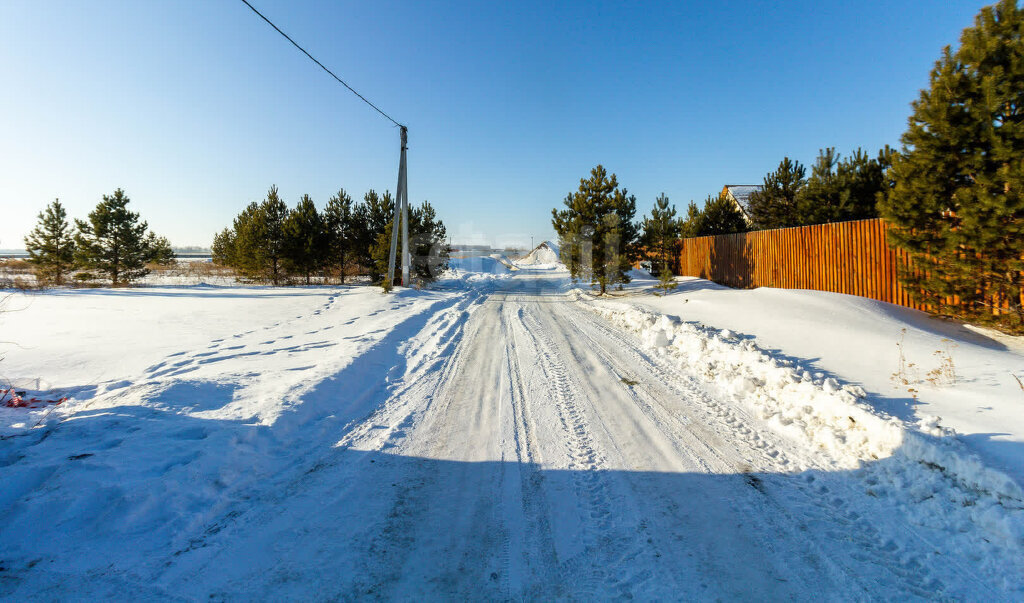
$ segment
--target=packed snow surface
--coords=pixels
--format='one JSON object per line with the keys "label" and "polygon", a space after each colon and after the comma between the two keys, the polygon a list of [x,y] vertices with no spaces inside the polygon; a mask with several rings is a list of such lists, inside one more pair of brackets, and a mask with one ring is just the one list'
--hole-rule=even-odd
{"label": "packed snow surface", "polygon": [[[13,294],[0,317],[5,346],[0,374],[20,388],[69,401],[40,409],[0,408],[0,599],[612,599],[908,599],[1020,600],[1024,595],[1024,497],[1005,456],[990,455],[931,416],[895,404],[860,357],[873,335],[856,332],[844,296],[792,297],[772,308],[770,296],[683,283],[672,295],[655,298],[642,278],[612,299],[579,288],[555,262],[513,263],[494,257],[460,260],[432,288],[388,294],[369,287],[156,287]],[[914,354],[926,321],[879,306],[860,306],[865,324],[884,319],[906,331],[905,354]],[[957,368],[969,393],[995,390],[972,360]],[[757,316],[776,317],[783,330],[821,328],[802,341],[761,324]],[[988,347],[988,362],[1011,362],[1008,344]],[[976,340],[938,329],[963,349]],[[849,366],[831,350],[849,341]],[[1000,392],[986,404],[1004,405]]]}

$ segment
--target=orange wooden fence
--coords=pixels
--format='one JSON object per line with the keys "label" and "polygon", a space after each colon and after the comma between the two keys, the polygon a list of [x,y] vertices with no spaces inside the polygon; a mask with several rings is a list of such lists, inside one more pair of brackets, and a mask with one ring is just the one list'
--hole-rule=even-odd
{"label": "orange wooden fence", "polygon": [[680,255],[680,274],[705,278],[732,287],[745,288],[765,286],[783,288],[809,289],[851,294],[924,310],[925,306],[913,301],[897,280],[897,264],[906,260],[906,252],[888,247],[886,240],[886,224],[880,219],[863,220],[734,234],[683,239]]}

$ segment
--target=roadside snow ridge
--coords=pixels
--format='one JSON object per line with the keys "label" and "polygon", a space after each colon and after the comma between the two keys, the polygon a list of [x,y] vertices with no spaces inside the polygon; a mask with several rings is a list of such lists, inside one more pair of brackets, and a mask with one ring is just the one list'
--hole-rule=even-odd
{"label": "roadside snow ridge", "polygon": [[836,470],[856,470],[868,495],[894,499],[918,523],[950,533],[964,533],[971,524],[981,529],[977,554],[992,553],[988,543],[996,544],[1002,554],[1024,556],[1024,491],[1008,476],[987,466],[933,419],[910,425],[879,413],[861,400],[868,394],[860,387],[794,367],[791,361],[774,357],[747,338],[740,338],[728,330],[719,330],[679,320],[621,303],[599,301],[591,294],[578,289],[573,291],[576,301],[618,326],[639,335],[645,349],[676,364],[681,370],[712,384],[750,408],[771,427],[817,450],[826,466]]}

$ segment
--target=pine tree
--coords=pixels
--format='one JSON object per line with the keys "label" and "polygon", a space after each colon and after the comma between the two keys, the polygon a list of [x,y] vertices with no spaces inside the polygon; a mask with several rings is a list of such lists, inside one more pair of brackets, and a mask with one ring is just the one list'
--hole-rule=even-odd
{"label": "pine tree", "polygon": [[434,280],[448,268],[449,251],[446,240],[447,236],[445,224],[436,216],[436,212],[428,201],[424,200],[420,207],[413,209],[410,214],[410,226],[415,228],[410,232],[410,252],[412,263],[412,268],[417,277],[426,282]]}
{"label": "pine tree", "polygon": [[884,173],[888,165],[883,165],[892,154],[887,147],[879,153],[879,159],[872,159],[859,148],[851,155],[844,159],[831,147],[821,150],[812,169],[812,173],[799,195],[799,220],[792,225],[805,225],[874,218],[878,216],[876,207],[879,196],[888,186]]}
{"label": "pine tree", "polygon": [[552,224],[559,237],[561,260],[568,266],[573,279],[588,280],[599,288],[602,295],[610,284],[629,282],[628,271],[637,253],[638,226],[633,222],[636,209],[636,199],[625,189],[620,189],[615,174],[609,175],[602,165],[598,165],[591,172],[590,178],[581,179],[578,190],[569,194],[564,201],[565,210],[552,209]]}
{"label": "pine tree", "polygon": [[[1024,308],[1021,303],[1024,263],[1024,126],[1024,12],[1013,0],[1000,0],[996,5],[982,9],[973,26],[964,30],[956,53],[947,46],[932,71],[930,85],[914,103],[908,129],[902,137],[903,151],[894,158],[891,172],[895,184],[880,205],[882,216],[894,226],[889,232],[891,242],[907,251],[921,273],[904,269],[901,278],[914,297],[931,305],[938,313],[998,324],[1024,333]],[[1010,308],[1012,314],[993,317],[993,311],[1004,305]],[[959,297],[959,305],[946,298],[955,295]]]}
{"label": "pine tree", "polygon": [[[437,219],[435,209],[425,200],[420,206],[411,208],[409,214],[409,250],[411,258],[410,275],[421,282],[431,282],[447,269],[449,251],[446,242],[446,230],[442,221]],[[396,269],[393,283],[387,283],[386,273],[389,262],[392,231],[392,225],[390,221],[370,249],[376,272],[383,276],[378,280],[389,291],[391,286],[400,282],[400,251],[396,258]],[[402,238],[400,232],[397,243],[397,250],[402,248]]]}
{"label": "pine tree", "polygon": [[149,263],[166,266],[174,263],[176,257],[169,241],[166,237],[157,236],[151,232],[146,237],[145,244],[147,251],[146,262]]}
{"label": "pine tree", "polygon": [[324,223],[327,239],[326,265],[337,271],[342,285],[345,281],[345,275],[350,266],[356,260],[355,247],[358,243],[357,237],[358,231],[355,222],[357,216],[352,198],[348,195],[344,189],[340,189],[336,195],[332,196],[328,202],[324,212]]}
{"label": "pine tree", "polygon": [[222,238],[224,260],[244,279],[258,280],[266,278],[267,274],[263,262],[260,250],[263,244],[263,236],[259,217],[261,210],[259,202],[251,202],[234,220],[230,234]]}
{"label": "pine tree", "polygon": [[701,210],[697,207],[696,203],[691,200],[688,205],[686,218],[680,221],[680,235],[682,239],[697,237],[698,228],[702,219],[702,215]]}
{"label": "pine tree", "polygon": [[[372,282],[380,282],[386,273],[386,268],[382,271],[372,255],[371,250],[377,243],[381,235],[385,234],[387,227],[393,219],[394,207],[394,200],[387,190],[383,196],[379,196],[374,190],[370,190],[364,197],[365,239],[359,247],[366,255],[365,264],[369,269]],[[390,238],[390,230],[387,234]]]}
{"label": "pine tree", "polygon": [[670,204],[668,197],[662,192],[656,200],[651,212],[651,217],[643,220],[642,226],[643,230],[640,240],[652,262],[652,274],[658,274],[667,273],[671,278],[677,261],[680,232],[680,223],[676,216],[675,206]]}
{"label": "pine tree", "polygon": [[784,228],[798,224],[801,220],[797,203],[798,195],[805,184],[806,170],[800,162],[785,157],[775,171],[766,175],[761,189],[752,193],[748,199],[747,211],[756,227],[762,229]]}
{"label": "pine tree", "polygon": [[326,255],[327,247],[326,243],[327,235],[323,220],[309,195],[303,195],[293,211],[289,212],[283,226],[284,238],[282,258],[290,271],[304,275],[306,284],[311,284],[312,274],[322,268]]}
{"label": "pine tree", "polygon": [[749,228],[743,216],[733,201],[724,195],[714,196],[709,195],[705,202],[704,208],[698,214],[692,227],[696,236],[708,236],[746,232]]}
{"label": "pine tree", "polygon": [[65,275],[72,269],[74,260],[74,240],[71,227],[67,219],[66,211],[57,198],[38,215],[38,224],[25,239],[25,244],[29,257],[29,262],[34,265],[37,279],[43,283],[53,282],[58,285],[63,284]]}
{"label": "pine tree", "polygon": [[130,200],[121,189],[117,189],[112,196],[103,195],[103,199],[88,216],[88,221],[76,220],[77,233],[75,237],[76,259],[84,268],[97,271],[108,276],[114,286],[129,283],[149,273],[145,265],[150,256],[146,234],[148,227],[146,222],[139,222],[139,215],[126,209]]}
{"label": "pine tree", "polygon": [[840,159],[833,146],[820,150],[817,158],[811,169],[811,174],[800,193],[798,201],[798,219],[793,226],[826,223],[836,221],[842,187],[836,169]]}
{"label": "pine tree", "polygon": [[281,267],[286,241],[284,226],[288,216],[288,207],[280,198],[276,186],[271,186],[265,199],[253,217],[254,221],[251,234],[258,238],[252,242],[255,246],[255,259],[257,264],[269,273],[272,284],[276,286],[280,283],[283,273]]}
{"label": "pine tree", "polygon": [[872,158],[858,147],[852,154],[840,162],[837,170],[841,186],[841,190],[836,221],[868,219],[878,217],[878,203],[891,187],[892,183],[886,175],[895,152],[887,145],[878,152],[877,158]]}
{"label": "pine tree", "polygon": [[224,266],[234,266],[236,262],[236,254],[235,250],[236,240],[236,233],[234,229],[226,228],[215,235],[211,247],[212,257],[212,261],[216,264]]}

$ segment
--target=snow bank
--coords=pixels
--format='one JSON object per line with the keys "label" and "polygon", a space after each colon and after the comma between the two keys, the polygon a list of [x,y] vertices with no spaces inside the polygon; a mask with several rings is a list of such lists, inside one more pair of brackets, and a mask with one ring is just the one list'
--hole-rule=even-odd
{"label": "snow bank", "polygon": [[1024,492],[1012,478],[986,466],[931,419],[910,425],[878,412],[863,400],[867,396],[863,388],[797,368],[792,362],[760,349],[750,338],[740,338],[727,329],[718,330],[621,303],[597,302],[588,294],[575,289],[576,300],[613,323],[639,335],[645,348],[675,363],[680,369],[733,395],[776,430],[818,449],[832,470],[862,470],[868,494],[892,497],[906,506],[909,513],[924,524],[939,524],[956,531],[971,523],[982,529],[990,540],[1024,555]]}
{"label": "snow bank", "polygon": [[544,241],[523,258],[516,262],[523,265],[550,265],[559,263],[559,250],[558,245],[550,241]]}
{"label": "snow bank", "polygon": [[[770,288],[732,289],[699,278],[679,277],[677,290],[665,295],[631,295],[627,301],[642,308],[753,336],[763,349],[779,350],[791,357],[814,360],[806,367],[863,387],[872,395],[867,400],[873,408],[911,424],[937,416],[944,427],[955,429],[958,438],[989,465],[1011,476],[1024,487],[1024,394],[1014,376],[1024,379],[1024,337],[1011,337],[935,318],[922,312],[866,298],[828,292]],[[650,290],[651,281],[636,281],[626,286],[633,292]]]}

